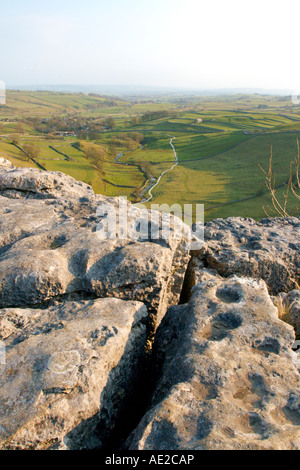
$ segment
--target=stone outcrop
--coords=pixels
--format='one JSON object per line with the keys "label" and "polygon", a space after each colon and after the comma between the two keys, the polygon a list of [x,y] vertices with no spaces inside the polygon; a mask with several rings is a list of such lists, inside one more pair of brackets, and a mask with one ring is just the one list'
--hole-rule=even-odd
{"label": "stone outcrop", "polygon": [[[144,366],[147,310],[143,303],[110,298],[88,301],[58,303],[47,309],[1,309],[0,314],[0,335],[6,346],[6,365],[0,376],[0,448],[5,449],[43,449],[58,448],[63,449],[101,447],[101,438],[106,439],[105,433],[97,432],[97,424],[101,418],[105,429],[113,427],[124,398],[133,393],[133,386],[137,381],[136,373]],[[79,426],[80,432],[75,429]]]}
{"label": "stone outcrop", "polygon": [[[35,169],[9,167],[3,160],[0,169],[0,207],[1,219],[0,242],[0,307],[9,307],[38,305],[59,296],[80,294],[84,297],[88,294],[97,297],[112,296],[129,300],[137,300],[145,302],[150,312],[160,320],[169,306],[178,302],[189,257],[185,239],[177,239],[173,230],[167,240],[161,238],[153,240],[134,238],[100,238],[98,228],[105,219],[105,211],[114,208],[118,218],[121,206],[119,198],[107,198],[94,194],[89,186],[61,173],[40,171]],[[128,220],[129,226],[136,226],[144,216],[148,217],[150,213],[140,216],[138,209],[124,202],[129,211]]]}
{"label": "stone outcrop", "polygon": [[221,275],[226,277],[233,274],[238,274],[254,278],[261,278],[265,280],[272,295],[298,288],[300,281],[300,219],[291,217],[282,219],[278,218],[264,219],[260,222],[251,219],[237,218],[217,219],[208,223],[205,228],[205,241],[204,246],[199,257],[206,267],[215,269]]}
{"label": "stone outcrop", "polygon": [[290,292],[284,296],[283,303],[287,308],[287,316],[286,321],[291,324],[294,328],[296,333],[296,335],[300,336],[300,290],[298,289]]}
{"label": "stone outcrop", "polygon": [[[2,412],[0,434],[2,448],[77,448],[102,447],[113,432],[124,407],[135,396],[138,382],[143,380],[145,348],[151,339],[151,334],[169,306],[179,301],[189,254],[186,246],[188,239],[175,237],[174,217],[169,238],[145,239],[139,236],[138,224],[147,221],[151,213],[142,213],[126,201],[95,195],[89,186],[61,173],[14,167],[7,161],[0,159],[0,310],[0,340],[6,344],[6,365],[2,374],[0,398]],[[99,230],[105,223],[110,209],[116,210],[117,232],[115,237],[99,237]],[[128,213],[128,223],[134,233],[121,237],[118,218],[124,206]]]}
{"label": "stone outcrop", "polygon": [[[149,449],[300,449],[300,426],[299,355],[292,351],[296,331],[299,335],[299,244],[300,218],[266,219],[258,223],[251,219],[233,218],[209,222],[205,228],[205,241],[201,250],[189,252],[190,230],[185,226],[183,236],[178,237],[178,219],[151,211],[144,211],[122,199],[95,195],[89,186],[61,173],[14,167],[7,161],[0,158],[0,449],[103,449],[112,448]],[[113,211],[116,222],[115,237],[107,223]],[[166,238],[161,221],[169,222],[170,232]],[[124,235],[124,208],[129,229]],[[144,238],[141,227],[150,235]]]}
{"label": "stone outcrop", "polygon": [[92,188],[87,184],[78,181],[60,172],[47,172],[32,168],[16,168],[7,160],[0,158],[0,192],[3,196],[10,197],[23,197],[46,198],[63,198],[61,197],[72,198],[88,197],[94,195]]}
{"label": "stone outcrop", "polygon": [[157,331],[155,346],[156,362],[161,364],[161,372],[150,409],[128,441],[129,448],[146,450],[183,449],[191,450],[228,449],[242,450],[251,449],[300,449],[300,356],[291,350],[295,335],[292,327],[278,319],[277,311],[270,298],[264,281],[234,277],[225,280],[213,276],[194,287],[189,304],[171,307]]}

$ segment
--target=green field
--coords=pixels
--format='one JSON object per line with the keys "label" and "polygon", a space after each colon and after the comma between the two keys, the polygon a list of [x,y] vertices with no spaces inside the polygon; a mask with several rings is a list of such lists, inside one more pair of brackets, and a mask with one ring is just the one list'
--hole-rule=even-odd
{"label": "green field", "polygon": [[[266,209],[270,204],[270,197],[265,185],[265,178],[259,164],[267,170],[272,147],[273,157],[273,167],[276,178],[277,193],[282,197],[289,174],[289,162],[297,157],[297,140],[300,136],[300,106],[293,105],[289,97],[253,95],[242,95],[205,97],[197,96],[174,98],[167,97],[134,100],[73,93],[12,91],[8,89],[6,106],[0,106],[0,156],[7,158],[16,166],[32,166],[66,173],[93,186],[95,192],[113,196],[123,195],[133,202],[141,201],[149,195],[144,191],[151,179],[157,178],[174,164],[174,155],[170,143],[171,136],[177,152],[178,164],[171,172],[167,172],[152,192],[154,198],[146,204],[156,203],[205,204],[205,220],[221,217],[240,216],[261,219],[266,215]],[[299,201],[291,197],[288,204],[289,215],[299,214]],[[32,143],[38,150],[36,159],[28,158],[23,150]],[[101,163],[98,167],[91,155],[91,149],[100,152]]]}

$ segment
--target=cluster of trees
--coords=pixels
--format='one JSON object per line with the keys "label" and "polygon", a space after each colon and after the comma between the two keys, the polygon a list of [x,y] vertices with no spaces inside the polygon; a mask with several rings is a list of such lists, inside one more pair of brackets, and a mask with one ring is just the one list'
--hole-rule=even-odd
{"label": "cluster of trees", "polygon": [[106,150],[102,147],[96,145],[86,146],[82,147],[80,143],[78,142],[77,142],[73,145],[75,146],[83,151],[85,155],[91,162],[94,165],[102,179],[104,178],[104,164],[107,154]]}
{"label": "cluster of trees", "polygon": [[106,118],[102,121],[103,125],[103,126],[113,129],[115,127],[115,123],[114,119],[110,116]]}
{"label": "cluster of trees", "polygon": [[131,118],[131,122],[133,126],[136,126],[144,122],[150,121],[166,117],[171,117],[173,118],[178,116],[178,113],[175,111],[162,110],[158,110],[156,111],[148,111],[143,114],[144,115],[138,116],[134,116]]}
{"label": "cluster of trees", "polygon": [[143,187],[142,188],[138,187],[137,186],[133,192],[133,195],[135,199],[135,202],[139,202],[143,196],[141,195],[143,194],[142,191],[146,185],[147,185],[149,180],[154,177],[153,176],[151,170],[151,164],[147,161],[143,162],[139,162],[138,165],[141,171],[145,174],[146,178],[146,181]]}
{"label": "cluster of trees", "polygon": [[135,126],[141,123],[141,118],[140,118],[137,116],[133,116],[131,120],[132,125]]}
{"label": "cluster of trees", "polygon": [[167,117],[169,116],[169,112],[166,110],[159,110],[157,111],[148,111],[141,116],[141,118],[142,122],[154,120],[165,117]]}
{"label": "cluster of trees", "polygon": [[55,132],[74,132],[82,141],[88,138],[91,140],[96,140],[106,127],[113,129],[115,126],[115,121],[111,116],[103,119],[97,120],[91,117],[73,116],[69,116],[63,117],[59,116],[55,116],[48,119],[44,119],[36,117],[28,119],[28,123],[33,126],[36,131],[53,137]]}
{"label": "cluster of trees", "polygon": [[145,173],[147,180],[151,179],[153,176],[151,172],[151,164],[147,161],[143,162],[140,162],[139,166],[143,173]]}
{"label": "cluster of trees", "polygon": [[68,117],[64,118],[60,116],[54,116],[54,117],[46,119],[35,117],[28,118],[28,124],[33,126],[36,131],[40,133],[46,134],[50,134],[56,131],[65,131],[63,132],[73,131],[77,128],[78,129],[81,125],[80,120],[76,124],[76,120]]}
{"label": "cluster of trees", "polygon": [[133,150],[143,143],[144,139],[144,135],[142,133],[136,132],[131,132],[127,133],[119,133],[114,135],[110,140],[110,145],[113,147],[122,147],[128,150]]}
{"label": "cluster of trees", "polygon": [[165,117],[175,117],[179,114],[176,112],[171,112],[167,110],[158,110],[156,111],[148,111],[141,116],[141,121],[143,122],[150,121],[158,119]]}

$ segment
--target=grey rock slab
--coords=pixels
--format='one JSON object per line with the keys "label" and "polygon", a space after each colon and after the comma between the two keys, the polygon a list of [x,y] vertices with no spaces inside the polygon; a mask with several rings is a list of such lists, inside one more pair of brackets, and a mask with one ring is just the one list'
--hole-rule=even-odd
{"label": "grey rock slab", "polygon": [[271,299],[264,281],[235,276],[225,279],[211,277],[194,287],[192,296],[188,304],[171,307],[158,328],[155,344],[156,361],[159,365],[158,380],[150,408],[128,440],[127,445],[130,449],[157,450],[207,450],[300,449],[300,358],[291,348],[296,336],[291,326],[278,319],[278,312]]}
{"label": "grey rock slab", "polygon": [[36,197],[45,198],[61,196],[68,197],[76,197],[91,196],[93,192],[92,188],[88,185],[60,172],[50,172],[39,170],[35,168],[18,168],[8,164],[8,160],[0,159],[0,194],[18,197]]}
{"label": "grey rock slab", "polygon": [[[112,298],[104,298],[91,301],[69,302],[62,302],[46,309],[0,309],[0,339],[4,342],[6,350],[6,364],[1,366],[0,375],[0,449],[22,449],[77,448],[102,447],[101,433],[96,433],[97,423],[102,415],[104,424],[103,435],[113,428],[115,420],[126,396],[132,393],[136,385],[137,375],[143,367],[145,357],[146,325],[147,310],[143,303]],[[75,431],[79,427],[80,433]]]}
{"label": "grey rock slab", "polygon": [[272,295],[276,295],[280,292],[286,292],[299,287],[300,273],[300,217],[264,219],[260,222],[250,219],[238,217],[233,217],[226,219],[217,219],[205,225],[205,242],[202,250],[198,255],[208,268],[216,269],[220,275],[227,276],[234,274],[255,278],[261,278],[265,280]]}
{"label": "grey rock slab", "polygon": [[[146,237],[136,228],[142,225],[148,227],[152,212],[142,210],[119,198],[109,198],[99,195],[95,195],[89,186],[61,173],[14,167],[0,161],[0,253],[0,307],[14,307],[38,305],[60,296],[65,296],[81,293],[82,297],[89,295],[100,297],[112,296],[130,300],[137,300],[145,302],[150,312],[160,321],[169,306],[178,302],[189,257],[188,247],[190,230],[187,226],[181,239],[177,237],[175,218],[171,216],[169,236],[164,238],[162,229],[157,229],[158,237]],[[101,228],[105,228],[111,209],[116,214],[116,237],[102,236]],[[126,236],[122,235],[121,213],[126,208],[129,231]]]}

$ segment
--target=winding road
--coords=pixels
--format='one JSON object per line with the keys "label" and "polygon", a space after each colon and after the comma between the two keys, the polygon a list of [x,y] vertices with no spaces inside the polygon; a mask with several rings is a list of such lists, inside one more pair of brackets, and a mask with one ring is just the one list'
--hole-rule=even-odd
{"label": "winding road", "polygon": [[177,154],[173,141],[176,137],[174,136],[168,136],[171,137],[170,141],[170,145],[172,148],[174,154],[175,162],[172,166],[172,167],[168,169],[163,171],[158,178],[154,184],[150,186],[150,187],[148,190],[149,197],[147,199],[143,199],[141,202],[145,203],[150,201],[153,197],[152,191],[160,182],[164,174],[173,170],[178,164],[178,159]]}
{"label": "winding road", "polygon": [[[173,140],[177,137],[166,134],[170,139],[170,145],[172,148],[174,155],[174,159],[175,157],[174,163],[171,168],[168,169],[163,171],[157,179],[155,178],[151,178],[150,183],[145,189],[144,192],[148,192],[149,197],[147,198],[142,199],[141,203],[145,203],[150,201],[153,197],[152,191],[160,182],[162,177],[168,172],[172,171],[178,164],[178,159],[177,154],[173,141]],[[120,162],[119,159],[125,154],[122,152],[115,157],[115,163],[126,165],[129,165],[125,162]],[[159,162],[162,163],[164,162]]]}

